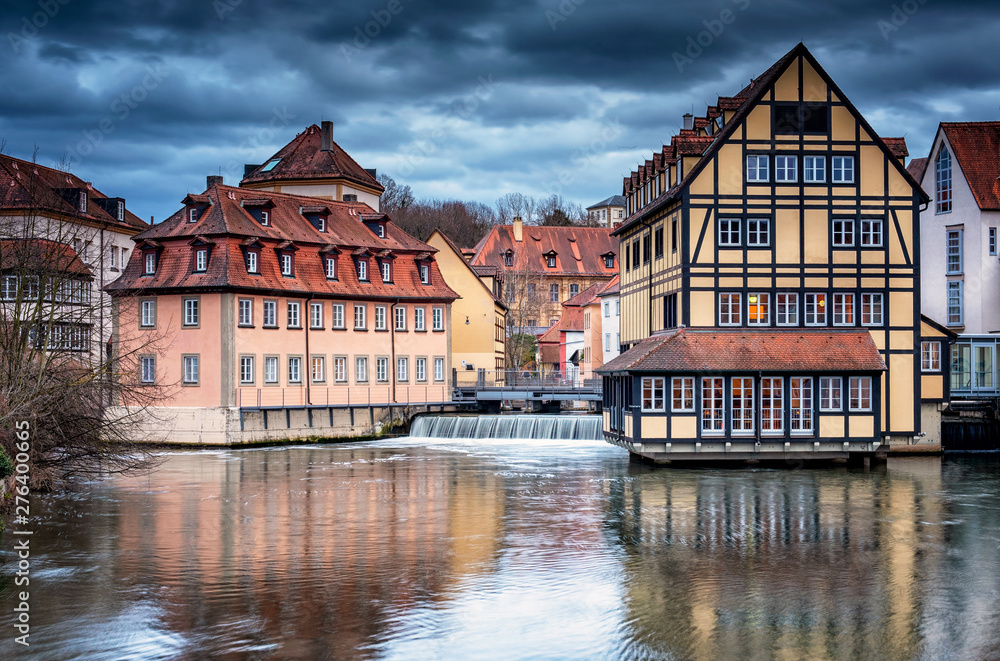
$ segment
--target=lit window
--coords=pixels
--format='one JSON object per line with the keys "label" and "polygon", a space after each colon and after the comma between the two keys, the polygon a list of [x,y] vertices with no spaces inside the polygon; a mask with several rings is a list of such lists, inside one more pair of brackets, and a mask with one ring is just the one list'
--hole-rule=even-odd
{"label": "lit window", "polygon": [[776,296],[776,323],[781,326],[798,326],[798,293],[778,293]]}
{"label": "lit window", "polygon": [[805,296],[805,321],[806,325],[826,325],[826,293],[807,293]]}
{"label": "lit window", "polygon": [[947,283],[947,325],[952,326],[963,326],[963,294],[961,281],[952,281]]}
{"label": "lit window", "polygon": [[854,246],[854,219],[834,219],[832,224],[833,228],[832,245],[835,247],[850,247]]}
{"label": "lit window", "polygon": [[883,243],[882,219],[861,219],[861,247],[881,247]]}
{"label": "lit window", "polygon": [[941,369],[941,353],[940,342],[934,341],[925,341],[921,343],[921,369],[925,372],[939,372]]}
{"label": "lit window", "polygon": [[783,433],[783,380],[779,377],[763,377],[761,381],[761,430],[762,434],[778,435]]}
{"label": "lit window", "polygon": [[742,298],[740,293],[719,293],[719,325],[739,326],[742,322],[741,316]]}
{"label": "lit window", "polygon": [[647,412],[659,412],[665,410],[665,378],[661,377],[642,377],[642,411]]}
{"label": "lit window", "polygon": [[725,395],[724,378],[719,377],[702,378],[702,403],[701,430],[703,434],[710,435],[714,434],[719,435],[723,434],[725,430],[724,408],[725,404]]}
{"label": "lit window", "polygon": [[198,299],[184,299],[184,313],[183,326],[197,326],[199,323],[199,303]]}
{"label": "lit window", "polygon": [[812,432],[813,426],[813,406],[812,377],[791,377],[790,382],[790,429],[793,434],[807,434]]}
{"label": "lit window", "polygon": [[770,219],[747,219],[747,245],[755,247],[770,246],[770,234],[769,230],[770,224]]}
{"label": "lit window", "polygon": [[747,158],[747,182],[765,182],[769,181],[769,157],[766,155],[749,155]]}
{"label": "lit window", "polygon": [[862,296],[862,316],[861,321],[863,326],[881,326],[883,323],[883,294],[879,293],[864,293]]}
{"label": "lit window", "polygon": [[959,274],[963,272],[963,239],[964,231],[961,229],[947,231],[946,239],[947,263],[947,274]]}
{"label": "lit window", "polygon": [[832,181],[835,183],[854,183],[854,156],[834,156],[832,159]]}
{"label": "lit window", "polygon": [[855,299],[853,293],[833,293],[833,324],[839,326],[853,326],[855,314]]}
{"label": "lit window", "polygon": [[775,181],[783,183],[793,183],[798,181],[797,166],[797,156],[787,156],[777,155],[775,158]]}
{"label": "lit window", "polygon": [[849,382],[849,409],[852,411],[872,411],[872,381],[871,377],[850,377]]}
{"label": "lit window", "polygon": [[821,411],[842,411],[842,377],[820,377],[820,396],[819,407]]}
{"label": "lit window", "polygon": [[151,384],[155,382],[155,357],[151,356],[143,356],[141,359],[141,376],[140,378],[142,383]]}
{"label": "lit window", "polygon": [[766,326],[770,324],[770,293],[748,293],[748,324],[753,325]]}
{"label": "lit window", "polygon": [[731,400],[732,404],[731,415],[732,433],[745,435],[750,434],[754,431],[754,419],[755,415],[753,377],[732,377],[731,382]]}
{"label": "lit window", "polygon": [[254,356],[240,356],[240,384],[252,384],[254,381],[255,372],[254,367]]}
{"label": "lit window", "polygon": [[733,246],[737,247],[741,245],[741,238],[740,234],[741,226],[741,219],[730,219],[724,218],[719,220],[719,246]]}
{"label": "lit window", "polygon": [[936,193],[935,197],[936,209],[936,213],[949,213],[952,209],[952,171],[950,154],[947,148],[942,146],[937,157],[935,165],[935,173]]}
{"label": "lit window", "polygon": [[184,356],[182,360],[183,364],[183,382],[186,384],[198,384],[199,380],[199,356]]}
{"label": "lit window", "polygon": [[804,181],[807,183],[826,183],[826,156],[804,156]]}

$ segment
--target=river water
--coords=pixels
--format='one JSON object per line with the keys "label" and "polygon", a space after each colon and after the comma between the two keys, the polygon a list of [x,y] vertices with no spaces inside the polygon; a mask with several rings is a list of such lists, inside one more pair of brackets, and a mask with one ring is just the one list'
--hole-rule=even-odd
{"label": "river water", "polygon": [[33,497],[30,650],[13,645],[12,536],[4,534],[0,658],[46,659],[779,659],[999,659],[1000,649],[1000,465],[997,460],[894,459],[881,469],[766,470],[652,469],[629,463],[626,452],[597,441],[420,439],[327,446],[167,453],[163,464],[151,474],[83,485],[73,493]]}

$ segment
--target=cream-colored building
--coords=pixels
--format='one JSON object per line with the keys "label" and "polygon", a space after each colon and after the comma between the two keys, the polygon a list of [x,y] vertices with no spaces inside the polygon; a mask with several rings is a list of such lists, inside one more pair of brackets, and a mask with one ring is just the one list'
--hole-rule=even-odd
{"label": "cream-colored building", "polygon": [[593,205],[587,208],[588,220],[610,227],[612,227],[624,221],[627,204],[626,198],[621,195],[615,195]]}

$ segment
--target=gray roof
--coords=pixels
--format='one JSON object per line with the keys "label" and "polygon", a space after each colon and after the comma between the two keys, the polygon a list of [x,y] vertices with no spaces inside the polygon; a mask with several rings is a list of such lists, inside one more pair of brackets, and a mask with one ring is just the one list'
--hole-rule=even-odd
{"label": "gray roof", "polygon": [[621,195],[615,195],[606,199],[587,208],[588,210],[592,209],[612,206],[619,207],[627,207],[627,202],[625,197]]}

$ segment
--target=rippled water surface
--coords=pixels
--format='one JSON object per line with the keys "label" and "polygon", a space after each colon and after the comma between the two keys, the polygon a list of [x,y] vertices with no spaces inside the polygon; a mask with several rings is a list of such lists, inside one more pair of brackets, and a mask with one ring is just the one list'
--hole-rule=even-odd
{"label": "rippled water surface", "polygon": [[[32,644],[28,658],[51,659],[763,659],[999,659],[1000,649],[1000,464],[995,460],[894,459],[883,469],[763,470],[652,470],[629,463],[625,451],[593,441],[554,441],[404,439],[352,445],[174,453],[150,476],[112,479],[68,494],[32,497],[36,519],[31,574]],[[13,539],[5,533],[0,595],[5,603],[0,658],[14,658],[10,618],[15,591],[11,574]]]}

